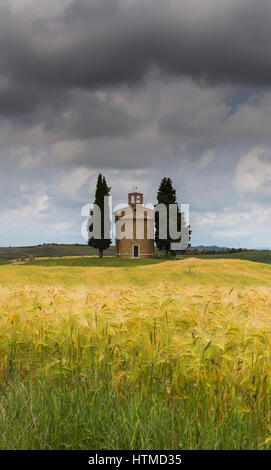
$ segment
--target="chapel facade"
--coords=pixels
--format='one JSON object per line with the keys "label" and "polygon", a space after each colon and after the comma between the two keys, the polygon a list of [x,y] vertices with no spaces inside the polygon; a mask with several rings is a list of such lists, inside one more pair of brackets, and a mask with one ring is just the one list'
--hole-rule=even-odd
{"label": "chapel facade", "polygon": [[153,258],[154,254],[154,210],[148,207],[143,205],[143,193],[137,192],[132,192],[128,194],[128,205],[125,207],[115,211],[115,232],[116,236],[115,249],[115,255],[119,258],[130,258],[134,259],[143,258]]}

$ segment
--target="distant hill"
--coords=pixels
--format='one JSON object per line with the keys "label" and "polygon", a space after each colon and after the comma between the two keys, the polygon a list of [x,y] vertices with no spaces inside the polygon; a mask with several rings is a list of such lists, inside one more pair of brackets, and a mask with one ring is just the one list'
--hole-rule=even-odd
{"label": "distant hill", "polygon": [[[73,244],[44,244],[42,245],[33,246],[13,247],[0,247],[0,261],[5,261],[26,258],[30,256],[39,257],[53,257],[76,256],[94,256],[98,255],[98,251],[92,248],[87,245]],[[108,256],[112,255],[113,256],[115,252],[115,247],[111,247],[103,253]]]}
{"label": "distant hill", "polygon": [[213,245],[211,246],[199,245],[197,246],[191,246],[190,249],[194,249],[203,250],[203,249],[210,250],[215,250],[219,251],[223,249],[227,249],[227,248],[219,246]]}
{"label": "distant hill", "polygon": [[201,245],[197,245],[199,246],[193,246],[188,249],[198,249],[200,251],[205,249],[209,251],[210,250],[214,250],[219,251],[224,250],[226,251],[232,249],[229,247],[219,246],[215,245],[209,246]]}
{"label": "distant hill", "polygon": [[[39,258],[67,257],[72,256],[78,257],[85,256],[98,256],[98,251],[86,245],[80,244],[41,244],[43,245],[16,247],[0,247],[0,264],[4,264],[12,260],[22,260],[32,256]],[[258,249],[252,250],[245,250],[238,253],[229,253],[230,248],[224,247],[220,247],[215,245],[209,246],[199,245],[197,246],[190,247],[190,250],[196,249],[200,252],[205,249],[214,253],[205,254],[199,252],[198,257],[245,259],[253,261],[264,262],[271,263],[271,251]],[[105,250],[104,255],[107,256],[115,256],[115,247],[111,246],[109,249]],[[224,253],[220,252],[224,249]]]}

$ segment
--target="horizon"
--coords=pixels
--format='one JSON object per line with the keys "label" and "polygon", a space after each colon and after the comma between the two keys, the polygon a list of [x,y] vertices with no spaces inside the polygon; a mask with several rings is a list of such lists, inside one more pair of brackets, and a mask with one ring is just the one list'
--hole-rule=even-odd
{"label": "horizon", "polygon": [[[208,249],[240,249],[254,251],[252,250],[263,251],[267,251],[271,250],[271,247],[260,247],[248,248],[244,246],[230,246],[220,245],[222,246],[214,245],[206,245],[200,244],[198,245],[192,245],[186,250],[192,250],[196,248]],[[11,248],[33,248],[43,246],[48,246],[52,245],[59,246],[88,246],[88,242],[82,243],[65,243],[47,242],[49,243],[43,242],[45,243],[41,243],[34,245],[30,245],[26,244],[20,245],[10,245],[0,246],[0,249]],[[115,248],[115,244],[111,243],[110,248]],[[108,250],[105,250],[104,256],[106,256],[106,251]]]}

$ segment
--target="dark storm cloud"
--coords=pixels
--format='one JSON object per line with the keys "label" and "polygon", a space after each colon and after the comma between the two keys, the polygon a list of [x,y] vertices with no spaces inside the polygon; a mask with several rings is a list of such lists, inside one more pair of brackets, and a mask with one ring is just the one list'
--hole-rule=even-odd
{"label": "dark storm cloud", "polygon": [[69,105],[70,99],[67,92],[60,92],[53,89],[51,90],[35,87],[11,85],[13,86],[7,86],[0,88],[0,116],[5,117],[8,119],[12,120],[17,117],[21,120],[21,124],[39,124],[40,119],[44,120],[44,113],[49,110],[54,113],[59,112],[64,109]]}
{"label": "dark storm cloud", "polygon": [[65,10],[64,17],[68,20],[72,21],[86,19],[90,20],[93,18],[106,17],[110,17],[116,13],[118,9],[120,2],[119,0],[95,0],[89,1],[81,0],[77,0],[68,5]]}
{"label": "dark storm cloud", "polygon": [[94,137],[111,137],[128,135],[136,131],[139,126],[139,122],[136,118],[129,115],[124,108],[113,103],[108,99],[102,99],[95,95],[81,91],[82,92],[69,92],[66,103],[58,113],[53,116],[49,113],[44,124],[44,130],[61,138],[77,139],[82,140]]}
{"label": "dark storm cloud", "polygon": [[60,128],[64,126],[68,135],[72,138],[77,139],[87,139],[91,137],[101,137],[106,136],[111,137],[128,135],[136,130],[139,125],[138,120],[127,113],[122,107],[112,103],[108,100],[104,101],[96,96],[92,96],[82,92],[75,94],[73,103],[68,114],[68,117],[64,117],[59,126]]}
{"label": "dark storm cloud", "polygon": [[129,115],[124,108],[107,100],[106,101],[91,93],[51,89],[42,89],[17,86],[13,85],[0,89],[0,118],[5,119],[16,125],[17,128],[27,128],[41,124],[45,132],[50,133],[53,139],[54,134],[57,138],[86,139],[93,137],[111,137],[124,135],[128,135],[136,130],[139,124],[137,119]]}
{"label": "dark storm cloud", "polygon": [[268,0],[250,1],[194,1],[159,1],[161,0],[127,2],[114,0],[91,1],[75,0],[65,11],[54,18],[24,21],[23,17],[8,15],[7,21],[2,16],[0,57],[2,73],[12,82],[37,84],[42,87],[74,87],[95,89],[100,87],[134,83],[142,79],[149,70],[156,68],[167,74],[178,76],[184,75],[213,82],[226,82],[242,84],[271,85],[271,51],[268,46],[271,40],[270,22],[271,18],[271,4]]}
{"label": "dark storm cloud", "polygon": [[[130,135],[139,125],[138,119],[130,116],[123,107],[110,102],[102,103],[94,93],[100,90],[117,90],[121,87],[139,86],[152,70],[164,81],[168,75],[173,78],[187,76],[204,83],[225,83],[247,85],[271,85],[271,50],[268,46],[271,41],[271,3],[265,0],[254,1],[209,0],[205,2],[198,0],[167,1],[157,0],[142,1],[118,0],[75,0],[55,15],[45,10],[38,18],[31,14],[25,15],[23,10],[14,11],[10,8],[1,11],[0,24],[0,115],[11,120],[23,117],[25,126],[41,123],[48,132],[64,134],[68,137],[83,139],[94,137]],[[166,116],[161,125],[163,129],[175,127]]]}

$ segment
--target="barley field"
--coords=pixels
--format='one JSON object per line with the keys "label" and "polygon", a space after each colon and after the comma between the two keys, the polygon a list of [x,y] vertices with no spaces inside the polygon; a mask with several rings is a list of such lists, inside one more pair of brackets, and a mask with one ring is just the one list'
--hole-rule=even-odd
{"label": "barley field", "polygon": [[0,265],[0,449],[271,449],[271,268],[269,264],[227,259],[188,259],[168,261],[117,260],[109,257],[99,262],[96,258],[39,259],[22,265]]}

